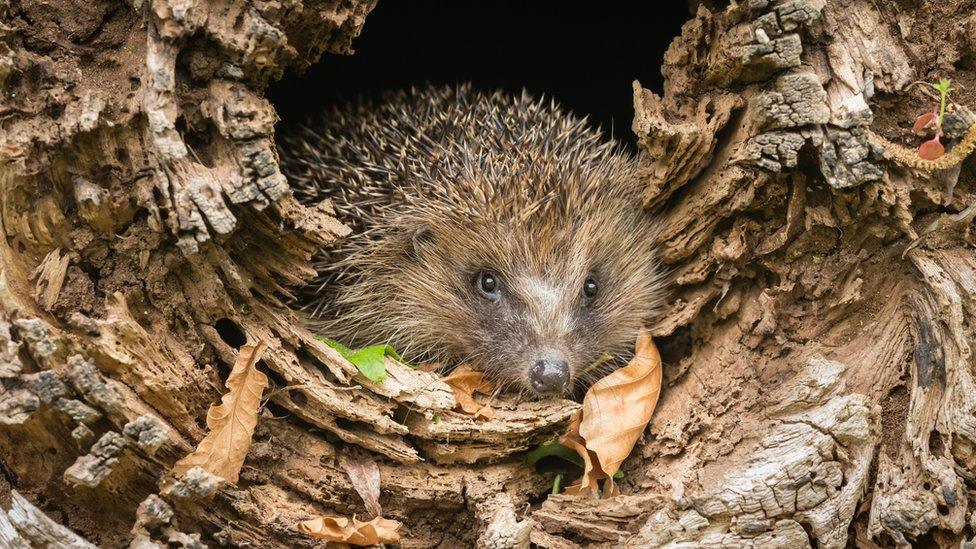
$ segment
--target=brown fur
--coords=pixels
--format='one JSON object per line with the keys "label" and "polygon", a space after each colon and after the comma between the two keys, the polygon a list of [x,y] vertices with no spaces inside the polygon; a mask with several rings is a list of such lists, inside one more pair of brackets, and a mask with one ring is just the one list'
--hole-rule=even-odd
{"label": "brown fur", "polygon": [[[639,205],[634,159],[585,123],[554,106],[525,96],[485,95],[464,87],[416,90],[386,96],[383,102],[338,110],[282,142],[282,164],[300,199],[312,203],[330,197],[341,215],[356,228],[356,235],[319,259],[320,278],[305,289],[303,300],[318,332],[352,346],[388,341],[409,360],[468,362],[517,387],[527,387],[526,370],[539,355],[554,349],[566,358],[575,377],[602,354],[628,355],[640,324],[658,312],[664,286],[651,243],[655,224]],[[502,298],[492,302],[477,291],[477,277],[484,269],[497,272]],[[598,294],[590,301],[581,291],[588,276],[599,282]]]}

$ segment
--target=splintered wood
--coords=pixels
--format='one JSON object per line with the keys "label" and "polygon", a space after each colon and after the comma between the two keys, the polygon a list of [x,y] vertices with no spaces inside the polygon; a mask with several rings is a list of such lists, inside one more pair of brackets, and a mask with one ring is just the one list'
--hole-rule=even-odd
{"label": "splintered wood", "polygon": [[[4,237],[0,242],[0,493],[0,546],[215,546],[296,547],[330,535],[347,543],[401,540],[417,548],[536,543],[542,547],[739,547],[771,549],[933,545],[945,549],[973,545],[974,509],[976,270],[971,222],[976,129],[966,130],[934,161],[897,146],[923,108],[909,84],[921,77],[964,82],[952,99],[975,106],[976,18],[969,0],[914,3],[858,0],[766,0],[698,3],[664,56],[662,96],[634,85],[638,197],[660,216],[659,257],[674,276],[668,310],[648,328],[668,361],[667,386],[641,441],[639,421],[622,437],[588,423],[599,400],[591,398],[572,437],[590,469],[583,482],[617,497],[597,499],[550,493],[553,479],[526,463],[523,453],[563,432],[580,405],[564,400],[519,403],[503,395],[492,399],[488,420],[455,409],[459,398],[438,375],[387,362],[385,381],[376,384],[311,334],[287,305],[291,287],[315,275],[310,258],[350,232],[329,203],[307,208],[292,196],[279,169],[274,141],[275,108],[263,97],[268,83],[289,71],[301,72],[327,53],[348,53],[375,1],[313,2],[176,1],[82,2],[51,0],[0,7],[0,113],[0,196]],[[275,386],[267,392],[274,421],[252,419],[264,387],[239,334],[267,344],[261,359]],[[246,418],[229,437],[219,417],[201,427],[209,405],[246,394]],[[201,440],[193,460],[244,486],[235,486],[196,466],[165,487],[157,481]],[[351,445],[370,451],[372,464],[339,460]],[[240,368],[247,375],[223,387],[220,371]],[[202,458],[208,447],[227,450],[221,458]]]}

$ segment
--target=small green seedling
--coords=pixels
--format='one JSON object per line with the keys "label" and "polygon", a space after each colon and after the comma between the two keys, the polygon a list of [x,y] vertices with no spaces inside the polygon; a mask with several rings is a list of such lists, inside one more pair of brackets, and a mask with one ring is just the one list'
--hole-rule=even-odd
{"label": "small green seedling", "polygon": [[[528,453],[526,458],[529,465],[534,465],[543,458],[553,456],[574,464],[580,467],[584,467],[584,461],[576,451],[562,444],[558,440],[554,440],[541,445]],[[553,494],[558,493],[559,481],[560,483],[563,475],[556,475],[556,479],[554,479]],[[624,473],[619,470],[612,475],[615,480],[623,479]]]}
{"label": "small green seedling", "polygon": [[943,123],[950,92],[954,91],[950,79],[944,78],[937,83],[925,83],[939,93],[939,104],[933,107],[933,110],[918,117],[913,126],[913,132],[917,134],[924,134],[929,127],[935,130],[933,138],[922,143],[917,152],[919,157],[926,160],[934,160],[945,154],[945,149],[941,141],[943,134]]}
{"label": "small green seedling", "polygon": [[412,365],[403,360],[393,347],[388,344],[376,344],[353,350],[332,339],[316,336],[317,339],[325,343],[340,353],[344,358],[350,362],[368,379],[374,382],[383,382],[386,378],[385,357],[390,357],[412,368]]}

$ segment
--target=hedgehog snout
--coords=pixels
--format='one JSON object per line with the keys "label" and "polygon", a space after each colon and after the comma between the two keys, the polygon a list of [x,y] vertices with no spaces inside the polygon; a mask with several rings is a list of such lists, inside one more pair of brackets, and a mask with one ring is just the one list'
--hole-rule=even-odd
{"label": "hedgehog snout", "polygon": [[562,353],[552,350],[547,350],[532,361],[527,373],[530,387],[538,394],[551,395],[560,395],[566,392],[570,384],[571,378],[571,373],[568,361]]}

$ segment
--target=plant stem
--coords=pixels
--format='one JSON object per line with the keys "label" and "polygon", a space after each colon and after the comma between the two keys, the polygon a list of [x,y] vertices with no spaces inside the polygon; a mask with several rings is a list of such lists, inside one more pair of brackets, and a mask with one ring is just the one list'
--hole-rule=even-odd
{"label": "plant stem", "polygon": [[940,91],[940,106],[938,124],[940,132],[941,133],[942,122],[945,112],[946,105],[946,101],[948,90],[944,89]]}
{"label": "plant stem", "polygon": [[942,124],[947,104],[948,94],[951,89],[951,80],[942,78],[938,84],[932,86],[939,92],[940,100],[939,113],[937,123],[937,136],[941,134],[942,128]]}
{"label": "plant stem", "polygon": [[562,474],[556,474],[554,478],[551,493],[553,496],[559,493],[561,486]]}

